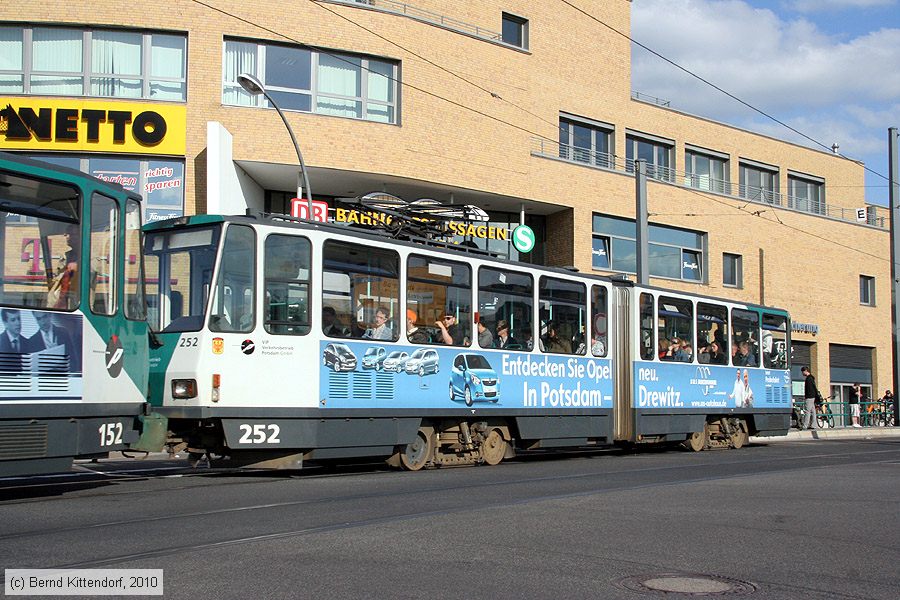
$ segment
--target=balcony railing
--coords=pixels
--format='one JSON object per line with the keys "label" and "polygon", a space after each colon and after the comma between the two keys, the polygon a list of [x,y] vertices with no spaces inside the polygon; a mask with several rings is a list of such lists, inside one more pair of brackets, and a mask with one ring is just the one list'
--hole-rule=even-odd
{"label": "balcony railing", "polygon": [[[866,204],[863,220],[859,218],[857,209],[831,206],[819,200],[792,196],[763,188],[737,184],[703,175],[687,173],[681,174],[669,167],[647,164],[647,178],[662,182],[723,195],[756,203],[772,205],[806,213],[819,215],[844,221],[862,223],[882,229],[888,229],[890,216],[888,208]],[[533,137],[531,155],[547,158],[552,158],[583,165],[633,174],[634,168],[634,161],[630,159],[621,159],[612,154],[592,151],[587,149],[561,144],[545,138]]]}
{"label": "balcony railing", "polygon": [[380,11],[409,17],[452,30],[490,41],[497,42],[502,41],[502,35],[498,32],[475,25],[437,13],[410,5],[405,3],[392,0],[324,0],[333,3],[354,6],[362,5],[368,8]]}

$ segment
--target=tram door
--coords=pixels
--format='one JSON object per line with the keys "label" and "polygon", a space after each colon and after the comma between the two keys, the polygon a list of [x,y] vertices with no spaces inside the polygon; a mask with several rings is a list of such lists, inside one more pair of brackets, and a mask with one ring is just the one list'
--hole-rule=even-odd
{"label": "tram door", "polygon": [[633,315],[633,297],[636,288],[616,286],[613,290],[613,307],[615,340],[613,344],[613,354],[615,379],[614,384],[614,440],[633,440],[635,428],[634,419],[634,411],[631,405],[631,400],[633,393],[633,357],[637,353],[635,321],[637,317]]}

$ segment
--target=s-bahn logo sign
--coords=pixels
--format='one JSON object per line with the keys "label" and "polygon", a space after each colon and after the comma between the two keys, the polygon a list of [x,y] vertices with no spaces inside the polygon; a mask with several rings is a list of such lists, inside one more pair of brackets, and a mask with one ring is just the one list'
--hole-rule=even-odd
{"label": "s-bahn logo sign", "polygon": [[30,98],[0,98],[0,149],[75,151],[122,152],[183,155],[185,151],[186,119],[186,107],[128,102]]}

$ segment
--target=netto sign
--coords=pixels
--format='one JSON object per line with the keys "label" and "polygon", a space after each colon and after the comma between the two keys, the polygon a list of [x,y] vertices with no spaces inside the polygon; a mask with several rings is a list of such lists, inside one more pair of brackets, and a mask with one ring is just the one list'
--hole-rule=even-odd
{"label": "netto sign", "polygon": [[124,152],[183,155],[185,146],[185,106],[151,104],[69,100],[54,100],[30,98],[0,98],[0,149]]}

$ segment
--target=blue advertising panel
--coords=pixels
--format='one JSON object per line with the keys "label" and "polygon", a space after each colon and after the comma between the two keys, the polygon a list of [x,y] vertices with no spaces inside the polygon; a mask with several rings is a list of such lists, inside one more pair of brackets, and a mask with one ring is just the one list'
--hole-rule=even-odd
{"label": "blue advertising panel", "polygon": [[357,341],[320,342],[321,358],[321,408],[467,408],[489,409],[502,408],[547,409],[558,408],[611,409],[613,388],[611,360],[584,357],[545,355],[438,346],[423,347],[382,344],[372,340]]}
{"label": "blue advertising panel", "polygon": [[734,409],[791,408],[791,379],[789,370],[750,368],[699,364],[666,363],[635,361],[634,366],[634,393],[632,407],[640,409],[691,409],[730,408]]}

